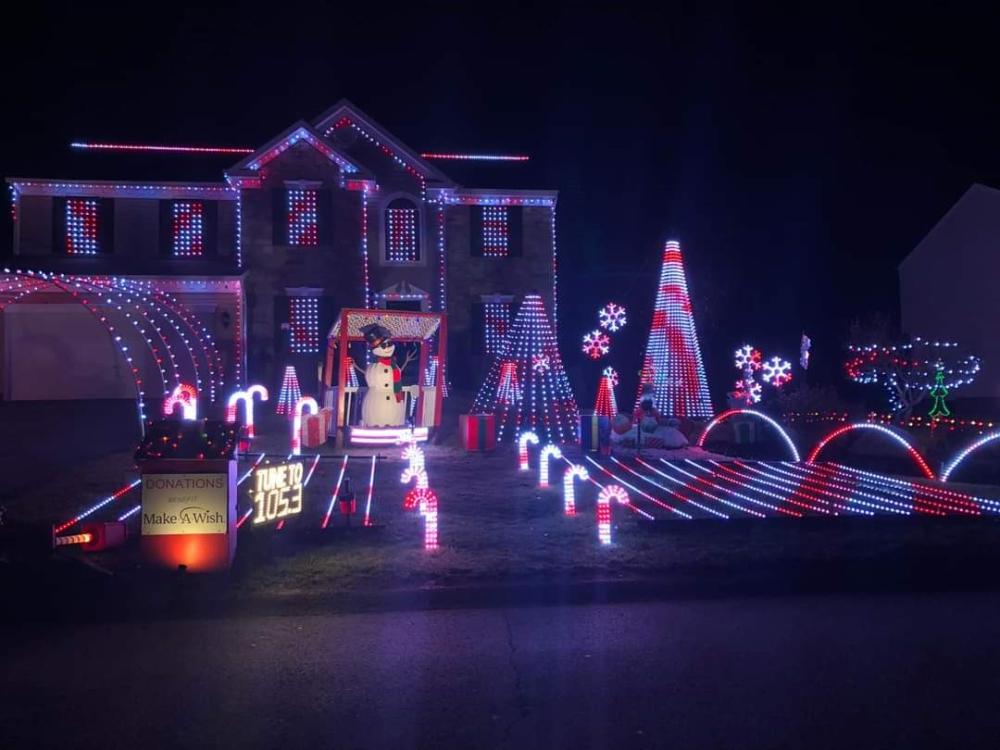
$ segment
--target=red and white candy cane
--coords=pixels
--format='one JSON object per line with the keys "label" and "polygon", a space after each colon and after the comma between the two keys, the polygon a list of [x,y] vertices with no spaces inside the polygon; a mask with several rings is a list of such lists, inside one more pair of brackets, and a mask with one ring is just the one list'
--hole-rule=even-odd
{"label": "red and white candy cane", "polygon": [[613,484],[603,487],[599,495],[596,509],[599,541],[606,545],[611,543],[611,500],[616,500],[623,505],[629,505],[629,495],[622,486]]}
{"label": "red and white candy cane", "polygon": [[425,456],[423,450],[414,443],[411,443],[403,449],[402,456],[403,459],[409,461],[409,468],[415,471],[419,471],[425,469]]}
{"label": "red and white candy cane", "polygon": [[438,546],[438,498],[432,489],[418,486],[414,489],[410,490],[404,498],[404,509],[418,509],[425,521],[425,550],[436,550]]}
{"label": "red and white candy cane", "polygon": [[539,457],[539,487],[544,488],[549,487],[549,464],[551,458],[562,459],[562,454],[560,448],[554,444],[549,444],[542,448]]}
{"label": "red and white candy cane", "polygon": [[228,399],[226,415],[226,421],[230,423],[235,422],[237,418],[239,403],[243,403],[244,407],[245,419],[244,423],[247,431],[247,436],[251,438],[255,437],[254,418],[254,395],[259,396],[262,402],[268,401],[269,395],[267,389],[262,385],[257,384],[249,387],[245,390],[236,391]]}
{"label": "red and white candy cane", "polygon": [[563,480],[564,502],[564,515],[571,516],[575,515],[574,479],[579,479],[585,481],[589,479],[589,471],[583,466],[575,464],[571,464],[564,473]]}
{"label": "red and white candy cane", "polygon": [[538,435],[531,431],[526,431],[521,433],[518,440],[519,471],[525,471],[529,470],[528,449],[528,444],[537,445],[540,443]]}
{"label": "red and white candy cane", "polygon": [[423,467],[415,468],[411,466],[407,468],[402,472],[401,479],[401,483],[408,484],[416,478],[416,487],[425,489],[428,488],[428,479],[426,470]]}
{"label": "red and white candy cane", "polygon": [[171,416],[177,403],[181,405],[181,415],[184,420],[193,420],[197,419],[198,392],[195,386],[185,383],[181,383],[176,386],[172,392],[163,402],[163,411],[166,416]]}
{"label": "red and white candy cane", "polygon": [[292,455],[301,455],[301,429],[303,412],[307,409],[309,414],[317,414],[319,411],[318,402],[312,397],[306,396],[298,399],[294,407],[292,429],[292,437],[291,441]]}

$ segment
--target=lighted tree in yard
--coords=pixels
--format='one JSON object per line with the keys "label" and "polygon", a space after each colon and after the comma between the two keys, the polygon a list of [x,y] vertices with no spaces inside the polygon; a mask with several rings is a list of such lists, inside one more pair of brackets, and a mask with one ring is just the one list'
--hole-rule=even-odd
{"label": "lighted tree in yard", "polygon": [[641,399],[643,386],[651,382],[654,389],[654,406],[661,415],[684,417],[711,417],[713,413],[690,301],[679,242],[671,240],[666,243],[653,318],[643,361],[643,369],[636,401],[636,409]]}
{"label": "lighted tree in yard", "polygon": [[945,393],[972,382],[981,367],[979,357],[960,354],[958,344],[951,342],[930,341],[917,337],[907,342],[896,344],[851,345],[845,367],[848,377],[859,384],[881,384],[889,395],[891,410],[904,418],[909,417],[916,406],[935,390],[943,388]]}
{"label": "lighted tree in yard", "polygon": [[544,442],[569,443],[578,441],[579,410],[563,366],[557,342],[542,299],[535,293],[525,297],[510,328],[504,345],[495,358],[474,402],[474,412],[496,414],[497,440],[514,439],[524,430],[533,430]]}

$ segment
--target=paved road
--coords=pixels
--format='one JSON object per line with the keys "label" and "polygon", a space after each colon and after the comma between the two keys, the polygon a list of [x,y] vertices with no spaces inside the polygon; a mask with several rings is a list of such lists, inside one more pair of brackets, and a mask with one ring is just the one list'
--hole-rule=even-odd
{"label": "paved road", "polygon": [[658,603],[195,620],[133,624],[107,624],[0,632],[4,660],[0,672],[0,747],[226,747],[230,748],[497,747],[824,748],[998,747],[1000,714],[996,709],[1000,670],[1000,594],[793,597]]}

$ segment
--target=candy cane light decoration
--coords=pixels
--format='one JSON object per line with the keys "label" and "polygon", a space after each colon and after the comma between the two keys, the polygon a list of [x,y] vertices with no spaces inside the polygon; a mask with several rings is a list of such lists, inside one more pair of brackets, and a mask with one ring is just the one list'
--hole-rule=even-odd
{"label": "candy cane light decoration", "polygon": [[563,478],[564,504],[564,512],[566,516],[575,516],[574,478],[577,478],[586,482],[589,478],[588,470],[583,466],[575,464],[571,464],[564,473]]}
{"label": "candy cane light decoration", "polygon": [[542,448],[539,458],[539,487],[544,488],[549,487],[549,458],[562,459],[562,454],[560,448],[554,444],[549,444]]}
{"label": "candy cane light decoration", "polygon": [[607,485],[599,492],[596,512],[600,544],[607,545],[611,544],[611,504],[614,499],[622,505],[629,505],[629,496],[625,489],[619,485]]}
{"label": "candy cane light decoration", "polygon": [[317,401],[312,397],[306,396],[298,399],[294,407],[291,446],[293,455],[301,455],[301,432],[303,412],[307,409],[309,414],[317,414],[319,410]]}
{"label": "candy cane light decoration", "polygon": [[198,393],[196,388],[192,385],[184,383],[180,383],[174,389],[170,395],[164,400],[163,407],[164,414],[168,417],[172,415],[177,404],[181,404],[181,415],[183,420],[193,420],[197,419],[197,411]]}
{"label": "candy cane light decoration", "polygon": [[417,468],[411,467],[406,468],[402,473],[400,482],[405,485],[416,479],[416,486],[419,488],[428,489],[428,479],[426,470],[421,467]]}
{"label": "candy cane light decoration", "polygon": [[537,434],[531,431],[527,431],[520,434],[518,441],[519,471],[525,471],[529,470],[528,451],[528,444],[539,445],[539,439]]}
{"label": "candy cane light decoration", "polygon": [[414,443],[410,443],[402,452],[402,459],[409,461],[409,470],[416,471],[421,471],[425,469],[425,456],[423,450]]}
{"label": "candy cane light decoration", "polygon": [[425,550],[429,551],[438,549],[438,499],[434,491],[418,485],[416,488],[407,493],[404,502],[404,509],[418,509],[425,521]]}
{"label": "candy cane light decoration", "polygon": [[245,390],[238,390],[229,397],[227,404],[226,421],[230,423],[236,422],[239,404],[242,402],[244,406],[245,422],[248,437],[255,438],[254,417],[254,395],[259,396],[262,402],[268,401],[269,395],[267,389],[261,384],[251,386]]}

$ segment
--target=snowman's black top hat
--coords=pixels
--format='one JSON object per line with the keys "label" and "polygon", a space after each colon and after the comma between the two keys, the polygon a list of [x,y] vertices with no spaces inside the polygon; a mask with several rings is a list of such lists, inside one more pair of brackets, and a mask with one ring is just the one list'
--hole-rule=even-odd
{"label": "snowman's black top hat", "polygon": [[364,334],[367,345],[371,349],[376,348],[390,340],[391,336],[391,332],[383,326],[377,323],[373,323],[364,326],[359,330]]}

